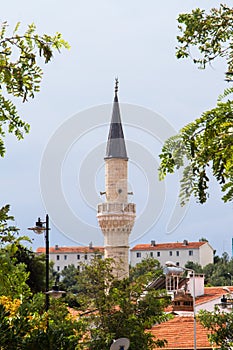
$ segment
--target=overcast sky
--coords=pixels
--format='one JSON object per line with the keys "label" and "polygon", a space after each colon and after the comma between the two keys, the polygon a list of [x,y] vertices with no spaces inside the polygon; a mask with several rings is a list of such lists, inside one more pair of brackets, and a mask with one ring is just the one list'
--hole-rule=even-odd
{"label": "overcast sky", "polygon": [[[14,3],[6,0],[1,6],[2,21],[7,20],[11,28],[20,20],[23,29],[28,24],[34,22],[39,33],[52,34],[58,30],[70,44],[72,49],[55,55],[55,61],[43,67],[44,77],[41,90],[34,100],[24,104],[16,103],[23,118],[31,124],[31,131],[24,141],[18,142],[13,136],[7,137],[7,154],[1,161],[1,176],[0,191],[2,204],[11,203],[11,213],[22,233],[34,238],[33,249],[44,244],[43,237],[35,237],[26,228],[33,226],[38,216],[43,220],[47,211],[51,219],[50,244],[69,245],[103,244],[103,237],[96,220],[96,205],[102,201],[98,191],[104,191],[104,150],[107,137],[114,91],[114,78],[119,77],[119,96],[129,159],[129,185],[134,194],[130,200],[136,203],[138,218],[130,240],[131,246],[140,243],[178,241],[185,239],[192,241],[205,236],[219,255],[225,250],[231,255],[232,223],[233,219],[231,205],[223,204],[220,199],[221,195],[217,186],[212,184],[208,204],[200,205],[192,200],[187,210],[177,208],[179,181],[178,175],[168,177],[164,183],[159,183],[157,177],[158,157],[164,138],[176,131],[208,109],[215,106],[217,97],[226,85],[224,81],[224,64],[218,62],[204,71],[199,70],[189,60],[181,61],[175,58],[177,27],[176,19],[179,13],[186,12],[197,6],[203,7],[203,1],[172,0],[168,1],[124,1],[120,0],[80,1],[41,0],[37,2],[22,1]],[[218,5],[218,1],[205,1],[206,8]]]}

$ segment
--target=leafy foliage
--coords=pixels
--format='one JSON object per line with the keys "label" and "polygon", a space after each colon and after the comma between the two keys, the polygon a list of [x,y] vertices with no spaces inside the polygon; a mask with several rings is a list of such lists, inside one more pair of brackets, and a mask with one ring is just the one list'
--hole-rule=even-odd
{"label": "leafy foliage", "polygon": [[193,261],[189,261],[185,264],[185,268],[193,270],[197,273],[203,273],[203,269],[201,265],[197,263],[191,262]]}
{"label": "leafy foliage", "polygon": [[0,247],[1,247],[8,243],[14,243],[15,245],[19,244],[22,240],[29,240],[28,237],[24,236],[18,236],[18,231],[20,230],[13,225],[9,225],[11,221],[14,221],[14,217],[11,215],[9,215],[10,207],[8,204],[0,208]]}
{"label": "leafy foliage", "polygon": [[[223,4],[220,4],[219,8],[213,8],[207,13],[199,8],[195,9],[190,13],[180,14],[178,17],[178,28],[182,34],[177,37],[180,46],[177,47],[177,58],[186,58],[190,56],[195,64],[198,64],[200,68],[205,68],[206,64],[210,63],[217,58],[222,58],[226,61],[228,73],[233,72],[233,57],[232,53],[233,41],[233,9]],[[192,50],[193,46],[198,49],[193,52]]]}
{"label": "leafy foliage", "polygon": [[22,304],[19,299],[12,299],[8,297],[4,297],[0,298],[0,329],[1,349],[13,350],[18,349],[23,350],[58,349],[65,350],[82,349],[82,336],[84,328],[82,321],[78,321],[71,317],[66,306],[61,303],[57,300],[52,300],[49,312],[47,313],[43,311],[43,304],[44,296],[37,294],[33,299],[27,302],[25,300]]}
{"label": "leafy foliage", "polygon": [[[208,192],[210,173],[212,173],[215,178],[219,183],[224,194],[222,198],[224,202],[233,201],[233,125],[232,121],[233,111],[233,102],[230,98],[226,102],[222,101],[233,92],[233,88],[227,88],[219,98],[216,107],[210,110],[205,112],[193,122],[182,128],[178,135],[172,137],[165,142],[160,156],[161,162],[159,170],[161,180],[167,175],[183,167],[183,177],[181,181],[181,189],[180,194],[182,206],[189,199],[191,195],[194,195],[200,203],[205,203],[209,196]],[[211,62],[218,57],[225,59],[227,66],[227,75],[229,82],[233,72],[233,9],[221,4],[219,8],[215,8],[211,9],[209,14],[199,8],[194,10],[189,14],[182,14],[178,16],[179,28],[182,35],[177,37],[180,45],[177,49],[177,57],[180,58],[192,57],[193,62],[198,64],[200,68],[205,68],[207,63]],[[193,46],[197,49],[193,56],[191,50]]]}
{"label": "leafy foliage", "polygon": [[79,291],[79,287],[77,283],[77,277],[79,272],[78,271],[76,267],[72,264],[70,265],[68,265],[66,269],[63,269],[62,273],[61,271],[62,280],[60,284],[61,288],[62,289],[72,293],[78,293]]}
{"label": "leafy foliage", "polygon": [[30,289],[27,282],[29,275],[29,271],[26,271],[25,264],[21,262],[16,260],[16,254],[19,246],[22,240],[30,240],[24,236],[18,236],[18,229],[14,226],[9,224],[9,222],[14,220],[13,216],[9,215],[10,206],[6,205],[0,209],[0,295],[6,295],[10,296],[14,298],[30,294]]}
{"label": "leafy foliage", "polygon": [[34,293],[41,292],[45,290],[45,256],[41,255],[37,255],[31,250],[25,247],[21,244],[19,245],[18,245],[14,255],[15,263],[16,264],[24,264],[25,268],[25,271],[28,272],[28,276],[27,283],[32,293]]}
{"label": "leafy foliage", "polygon": [[201,310],[198,315],[198,318],[202,325],[210,331],[209,338],[210,343],[215,344],[223,350],[232,348],[233,344],[233,312],[227,313],[221,312],[217,307],[216,310],[211,312],[205,310]]}
{"label": "leafy foliage", "polygon": [[35,24],[31,23],[23,34],[19,33],[20,23],[17,24],[12,34],[7,35],[8,26],[7,22],[3,22],[0,28],[0,156],[4,157],[5,149],[3,138],[5,137],[6,127],[9,133],[14,133],[18,140],[23,138],[25,133],[29,133],[29,126],[26,122],[22,121],[18,114],[16,106],[8,96],[19,98],[24,102],[29,98],[33,98],[36,92],[40,91],[40,85],[43,73],[38,63],[38,57],[43,57],[46,64],[52,59],[54,50],[60,51],[63,48],[69,48],[68,42],[64,41],[61,34],[57,32],[54,36],[46,35],[37,35]]}
{"label": "leafy foliage", "polygon": [[153,280],[163,274],[163,270],[158,260],[157,260],[153,258],[146,258],[148,259],[144,259],[139,263],[134,266],[135,267],[130,267],[129,276],[130,281],[132,282],[140,276],[142,276],[146,274],[149,278],[150,275],[151,280]]}
{"label": "leafy foliage", "polygon": [[165,344],[165,340],[161,340],[155,341],[149,331],[145,331],[155,323],[165,321],[168,316],[164,314],[163,309],[170,301],[164,291],[147,290],[146,286],[151,280],[151,273],[141,275],[132,282],[128,278],[120,281],[115,279],[112,272],[113,262],[111,259],[102,260],[96,257],[90,266],[86,265],[78,277],[78,283],[80,287],[79,300],[83,313],[82,317],[89,326],[89,339],[86,340],[88,347],[93,350],[108,350],[113,340],[122,337],[126,337],[130,339],[130,350],[144,349],[146,350],[153,349],[155,345]]}
{"label": "leafy foliage", "polygon": [[[171,173],[184,166],[183,177],[181,181],[181,203],[184,204],[193,193],[200,203],[204,203],[208,199],[209,174],[210,170],[221,186],[223,192],[225,192],[223,198],[224,202],[233,200],[233,134],[233,125],[232,121],[233,111],[233,101],[218,102],[217,107],[209,111],[204,112],[202,116],[183,128],[178,135],[167,140],[164,145],[160,156],[161,160],[160,169],[160,177],[162,180],[167,173]],[[188,162],[188,164],[185,164],[185,157]]]}
{"label": "leafy foliage", "polygon": [[212,286],[229,286],[233,284],[233,259],[228,257],[230,256],[226,253],[227,252],[223,253],[221,257],[217,256],[215,256],[213,265],[212,263],[202,267],[198,264],[194,263],[190,261],[185,264],[185,267],[193,270],[197,273],[203,273],[205,276],[205,285]]}

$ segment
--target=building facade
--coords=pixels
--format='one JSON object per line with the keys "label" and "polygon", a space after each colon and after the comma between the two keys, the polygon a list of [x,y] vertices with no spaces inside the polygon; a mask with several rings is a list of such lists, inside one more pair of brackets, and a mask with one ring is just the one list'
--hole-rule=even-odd
{"label": "building facade", "polygon": [[120,110],[118,100],[118,80],[116,79],[114,103],[113,106],[112,116],[106,150],[105,163],[105,191],[100,193],[105,196],[105,201],[98,205],[98,209],[97,216],[99,224],[104,236],[104,253],[105,258],[113,258],[116,263],[114,270],[114,275],[120,279],[129,276],[129,236],[133,227],[135,218],[135,203],[128,203],[128,159],[124,137],[121,121]]}
{"label": "building facade", "polygon": [[[91,244],[87,247],[76,246],[72,247],[60,247],[57,245],[49,248],[49,260],[54,263],[54,270],[60,273],[64,269],[66,269],[70,265],[74,265],[78,270],[82,270],[82,264],[90,264],[92,259],[97,255],[103,257],[104,253],[103,247],[95,247]],[[40,247],[36,251],[37,254],[45,254],[45,248]]]}
{"label": "building facade", "polygon": [[151,244],[139,244],[133,247],[130,251],[130,262],[131,266],[135,266],[136,264],[149,257],[154,258],[158,260],[163,267],[167,261],[172,261],[178,266],[184,266],[189,261],[200,264],[202,267],[214,261],[214,251],[208,242],[204,241],[198,242],[188,242],[186,239],[182,242],[168,243],[156,243],[155,241],[151,241]]}

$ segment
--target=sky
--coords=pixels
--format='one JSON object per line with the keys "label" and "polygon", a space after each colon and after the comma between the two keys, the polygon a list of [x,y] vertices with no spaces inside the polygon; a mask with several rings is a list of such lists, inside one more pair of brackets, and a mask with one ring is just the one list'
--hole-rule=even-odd
{"label": "sky", "polygon": [[[95,245],[103,245],[103,237],[96,218],[96,206],[104,200],[98,193],[104,190],[104,157],[113,100],[115,77],[119,78],[119,95],[121,114],[129,160],[129,188],[134,192],[131,201],[137,205],[137,219],[130,238],[130,246],[140,243],[160,242],[193,241],[206,237],[219,256],[226,251],[231,255],[232,225],[233,218],[231,205],[222,203],[219,187],[211,180],[210,197],[206,205],[199,205],[193,198],[187,207],[179,208],[179,174],[168,176],[164,182],[158,182],[159,154],[165,139],[178,131],[184,125],[200,116],[202,112],[215,106],[217,98],[226,86],[223,75],[225,67],[223,62],[217,62],[205,70],[200,70],[189,60],[177,60],[175,54],[178,14],[191,11],[195,7],[203,7],[203,1],[170,0],[161,2],[149,0],[143,3],[137,0],[66,1],[52,0],[33,2],[23,0],[19,2],[4,2],[1,7],[1,21],[7,21],[10,29],[20,20],[22,29],[32,22],[36,23],[38,33],[52,34],[59,31],[72,47],[54,55],[54,61],[46,65],[41,62],[44,74],[41,90],[34,99],[24,104],[16,101],[20,116],[32,125],[30,133],[20,143],[11,135],[6,138],[7,154],[1,161],[1,176],[0,189],[2,205],[9,203],[20,233],[32,239],[31,247],[35,249],[44,245],[44,240],[26,228],[34,226],[38,216],[43,221],[47,212],[50,218],[50,245],[87,245],[91,242]],[[217,6],[219,1],[205,1],[205,9]]]}

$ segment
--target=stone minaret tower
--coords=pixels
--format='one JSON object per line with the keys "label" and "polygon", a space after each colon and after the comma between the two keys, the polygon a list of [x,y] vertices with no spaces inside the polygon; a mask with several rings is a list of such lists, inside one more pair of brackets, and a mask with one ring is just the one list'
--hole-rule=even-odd
{"label": "stone minaret tower", "polygon": [[120,112],[117,93],[118,93],[118,80],[116,79],[114,104],[113,105],[112,117],[107,144],[105,160],[105,193],[106,199],[104,203],[98,205],[98,212],[97,217],[104,236],[104,240],[105,258],[113,258],[119,266],[115,269],[114,273],[117,278],[121,279],[129,276],[129,238],[135,219],[135,204],[128,202],[128,160],[121,121]]}

